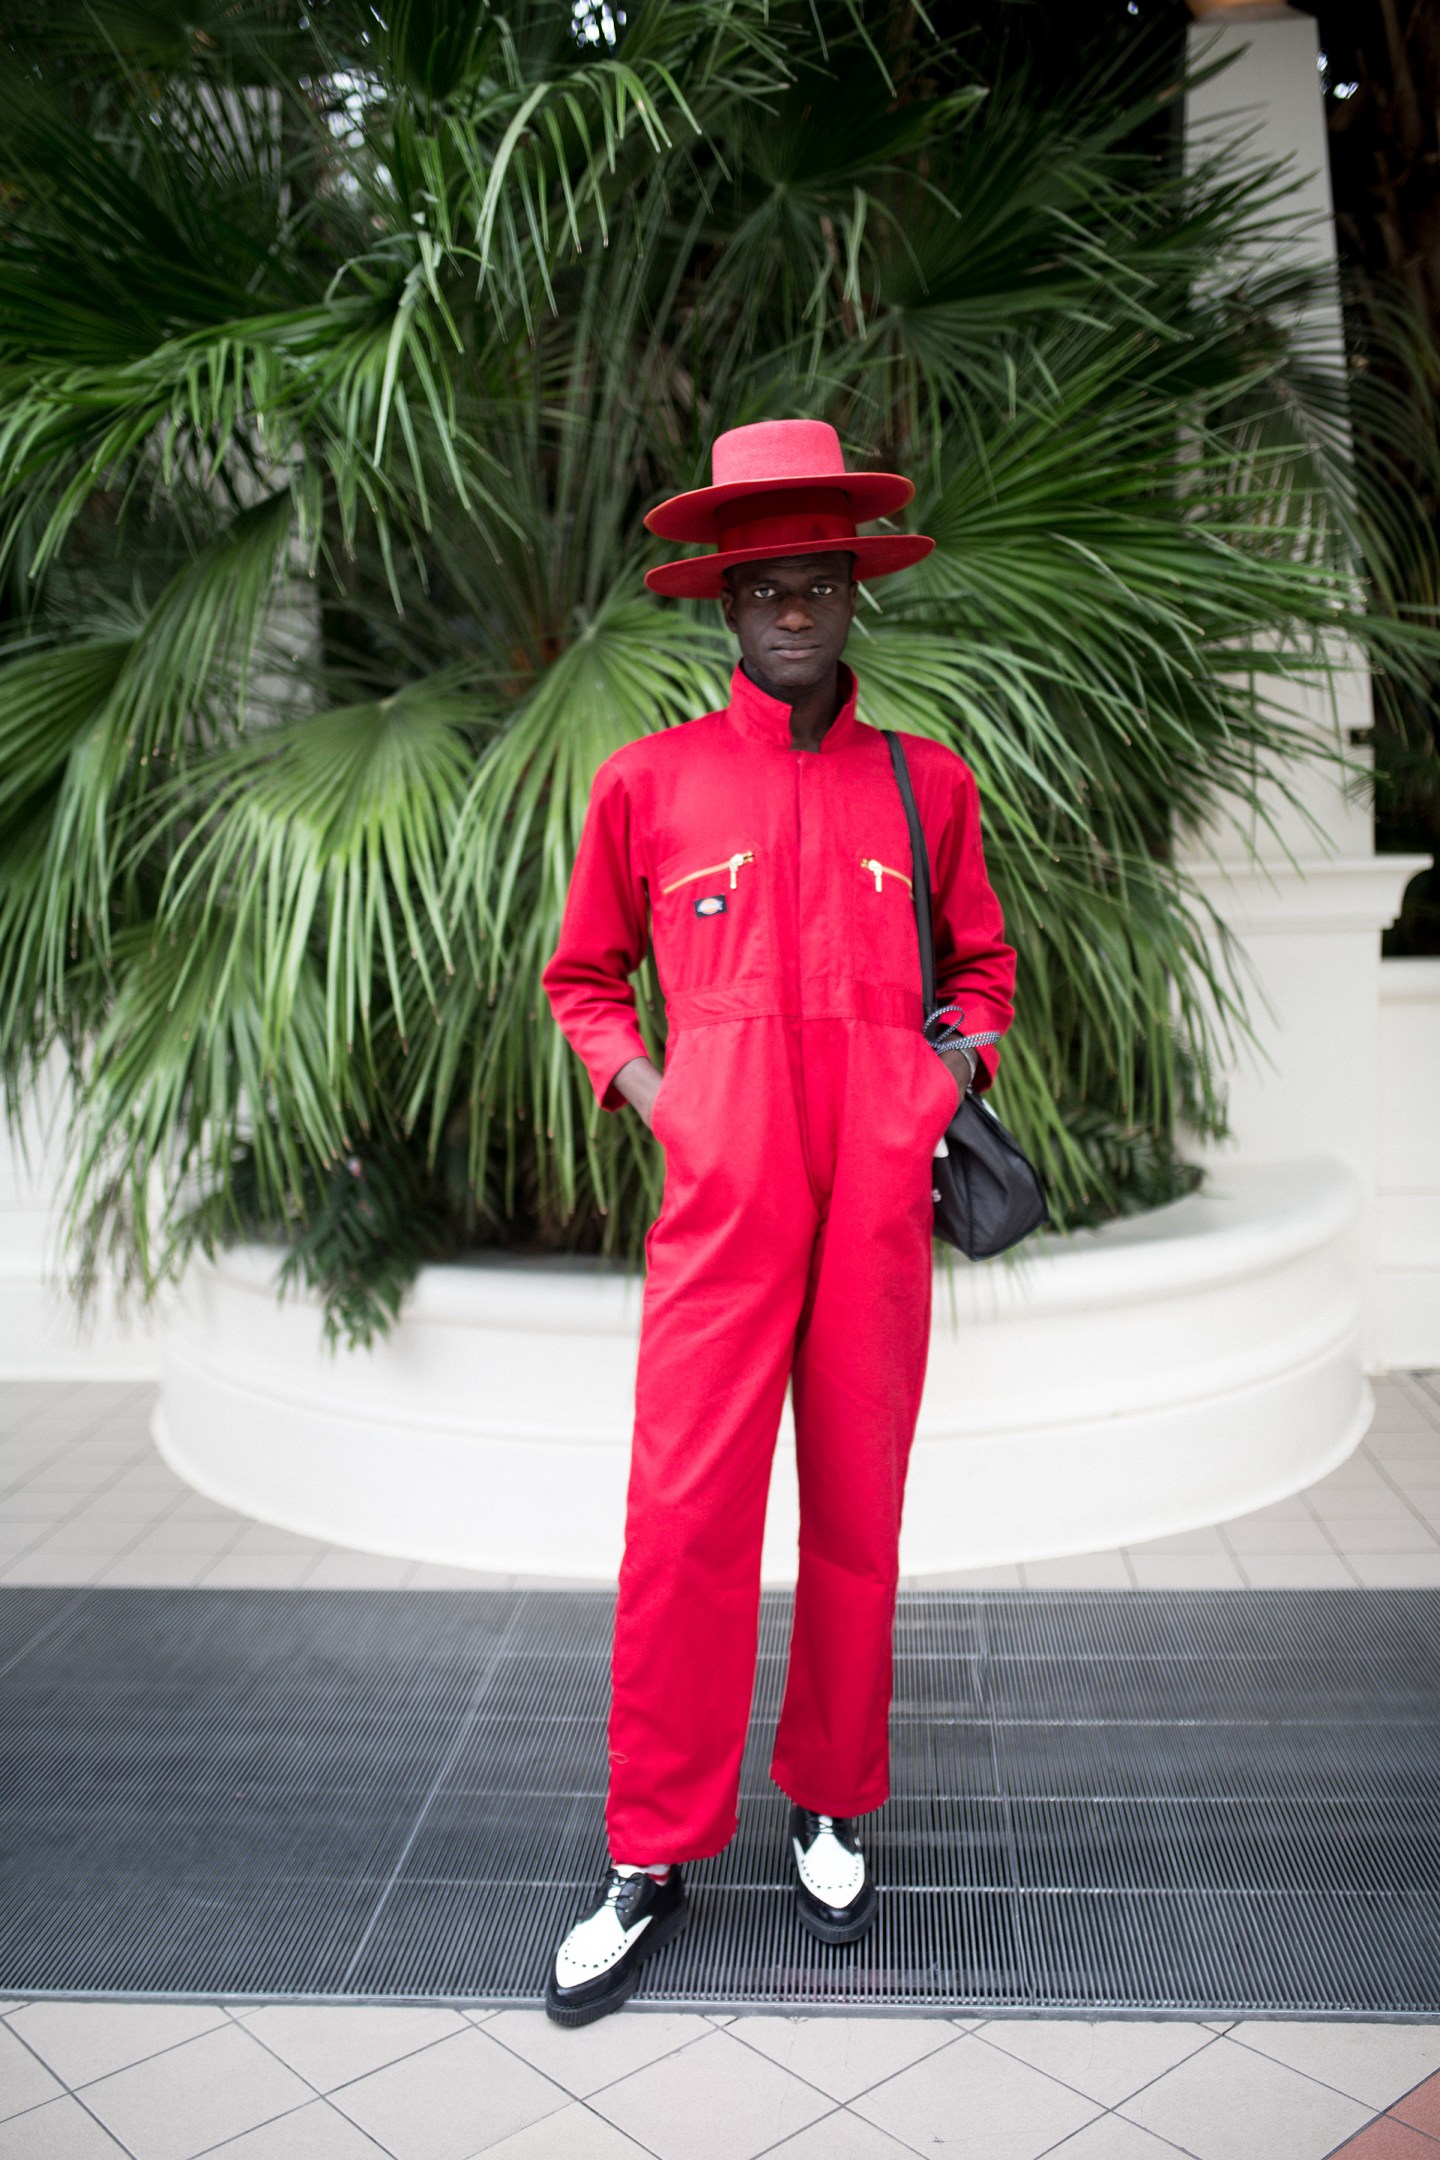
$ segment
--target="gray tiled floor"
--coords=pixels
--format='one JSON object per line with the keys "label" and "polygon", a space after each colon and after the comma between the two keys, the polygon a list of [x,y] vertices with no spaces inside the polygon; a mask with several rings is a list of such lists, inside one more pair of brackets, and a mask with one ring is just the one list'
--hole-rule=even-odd
{"label": "gray tiled floor", "polygon": [[1033,2021],[733,2018],[630,2013],[578,2034],[561,2034],[536,2013],[37,2002],[8,2008],[0,2029],[0,2155],[130,2157],[137,2160],[465,2160],[479,2153],[529,2160],[901,2160],[953,2154],[975,2160],[1160,2160],[1181,2152],[1202,2160],[1319,2160],[1440,2065],[1440,2029],[1427,2027]]}
{"label": "gray tiled floor", "polygon": [[[33,2000],[0,2004],[0,2160],[472,2160],[848,2160],[1039,2160],[1174,2160],[1318,2160],[1440,2066],[1440,2026],[897,2018],[709,2017],[635,2011],[570,2034],[528,2011]],[[442,1585],[510,1580],[356,1554],[253,1522],[196,1495],[160,1463],[148,1439],[149,1387],[0,1385],[0,1582]],[[1395,1375],[1379,1385],[1377,1419],[1360,1452],[1309,1492],[1235,1521],[1116,1552],[980,1572],[962,1580],[1034,1587],[1282,1586],[1440,1582],[1440,1375]]]}
{"label": "gray tiled floor", "polygon": [[[342,1548],[249,1518],[194,1492],[156,1456],[148,1431],[154,1390],[147,1384],[0,1383],[0,1582],[368,1587],[495,1586],[538,1579],[486,1574]],[[955,1587],[1154,1589],[1440,1586],[1440,1374],[1396,1374],[1377,1382],[1375,1422],[1356,1454],[1310,1489],[1244,1516],[1122,1548],[911,1580]]]}

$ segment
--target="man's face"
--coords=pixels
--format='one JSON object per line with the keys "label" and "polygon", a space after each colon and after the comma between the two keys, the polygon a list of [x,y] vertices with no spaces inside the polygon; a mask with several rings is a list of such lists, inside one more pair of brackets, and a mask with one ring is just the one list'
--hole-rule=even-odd
{"label": "man's face", "polygon": [[763,687],[791,702],[802,693],[831,679],[848,637],[857,599],[849,553],[837,552],[760,561],[732,567],[726,574],[722,605],[727,624],[737,636],[746,672]]}

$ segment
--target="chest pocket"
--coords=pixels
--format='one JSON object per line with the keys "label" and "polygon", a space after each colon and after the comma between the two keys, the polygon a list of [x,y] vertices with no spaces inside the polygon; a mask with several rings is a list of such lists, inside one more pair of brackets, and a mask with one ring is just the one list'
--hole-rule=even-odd
{"label": "chest pocket", "polygon": [[755,849],[738,845],[727,854],[704,848],[673,855],[660,865],[652,892],[651,906],[654,948],[662,983],[670,990],[723,984],[764,971],[766,944],[766,898],[763,868]]}
{"label": "chest pocket", "polygon": [[857,976],[919,988],[918,938],[915,926],[913,880],[908,855],[897,861],[894,846],[884,850],[862,850],[847,869],[852,896],[853,951]]}

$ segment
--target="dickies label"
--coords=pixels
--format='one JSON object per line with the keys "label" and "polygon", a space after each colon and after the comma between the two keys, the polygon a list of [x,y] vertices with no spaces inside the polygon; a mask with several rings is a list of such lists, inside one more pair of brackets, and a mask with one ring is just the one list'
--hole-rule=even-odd
{"label": "dickies label", "polygon": [[723,895],[712,894],[697,898],[693,903],[695,914],[699,917],[711,917],[721,915],[727,912],[727,901]]}

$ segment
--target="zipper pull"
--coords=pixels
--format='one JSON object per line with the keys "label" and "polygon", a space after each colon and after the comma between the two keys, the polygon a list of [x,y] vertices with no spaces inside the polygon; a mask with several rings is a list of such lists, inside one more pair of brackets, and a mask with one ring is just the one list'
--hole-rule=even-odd
{"label": "zipper pull", "polygon": [[861,867],[874,875],[876,893],[883,893],[883,865],[876,859],[861,858]]}
{"label": "zipper pull", "polygon": [[736,852],[729,860],[729,885],[731,892],[737,889],[738,868],[745,863],[753,859],[751,854],[743,852]]}

